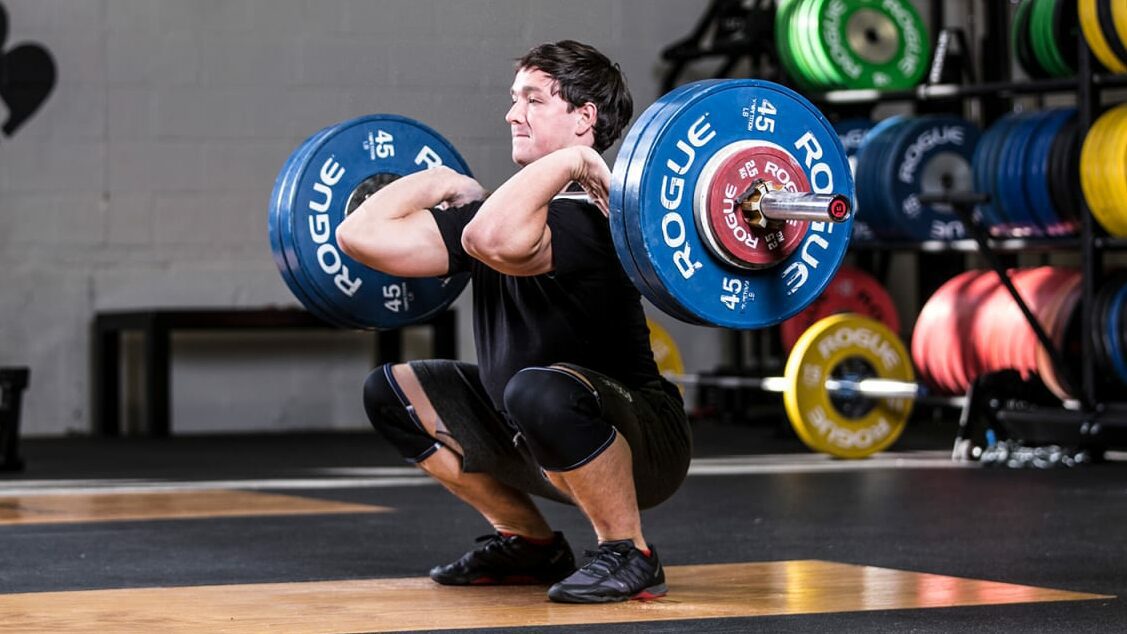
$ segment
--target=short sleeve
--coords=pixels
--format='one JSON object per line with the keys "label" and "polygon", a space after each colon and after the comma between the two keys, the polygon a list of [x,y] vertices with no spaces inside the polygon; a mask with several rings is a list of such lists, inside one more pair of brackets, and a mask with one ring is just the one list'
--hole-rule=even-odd
{"label": "short sleeve", "polygon": [[430,210],[436,222],[448,253],[448,275],[470,271],[471,262],[472,258],[467,254],[462,244],[462,236],[464,228],[476,214],[482,202],[474,202],[464,206],[450,209],[434,209]]}
{"label": "short sleeve", "polygon": [[553,201],[549,206],[548,224],[552,234],[553,272],[558,275],[565,275],[579,271],[595,269],[604,270],[609,260],[618,261],[610,233],[609,220],[591,203],[562,199]]}

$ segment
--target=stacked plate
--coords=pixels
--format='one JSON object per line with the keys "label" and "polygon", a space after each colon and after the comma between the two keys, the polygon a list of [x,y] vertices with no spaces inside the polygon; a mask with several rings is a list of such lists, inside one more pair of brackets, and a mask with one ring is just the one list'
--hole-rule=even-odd
{"label": "stacked plate", "polygon": [[1018,62],[1027,75],[1033,78],[1064,77],[1073,75],[1077,67],[1077,39],[1078,23],[1077,0],[1021,0],[1011,22],[1011,47]]}
{"label": "stacked plate", "polygon": [[1110,71],[1116,73],[1127,73],[1127,4],[1120,0],[1078,0],[1078,10],[1080,27],[1092,53]]}
{"label": "stacked plate", "polygon": [[1001,118],[983,134],[973,159],[975,191],[991,194],[991,201],[977,209],[981,220],[997,237],[1062,236],[1075,234],[1079,226],[1078,211],[1080,206],[1079,167],[1079,135],[1076,110],[1072,107],[1032,113],[1012,114]]}
{"label": "stacked plate", "polygon": [[1110,235],[1127,238],[1127,103],[1105,112],[1092,126],[1084,141],[1080,157],[1080,178],[1083,194],[1093,215]]}
{"label": "stacked plate", "polygon": [[790,77],[802,88],[814,90],[862,89],[899,90],[913,88],[923,78],[930,62],[930,36],[913,4],[907,0],[780,0],[775,23],[776,41],[781,61]]}
{"label": "stacked plate", "polygon": [[924,205],[918,200],[921,194],[946,194],[972,191],[974,187],[971,164],[980,135],[977,126],[961,118],[946,116],[890,117],[870,129],[856,155],[857,210],[855,223],[863,223],[877,238],[909,240],[951,240],[966,237],[965,227],[953,210],[941,205]]}
{"label": "stacked plate", "polygon": [[[1035,372],[1058,397],[1068,399],[1071,395],[1017,304],[992,270],[971,270],[954,277],[938,289],[926,303],[918,316],[911,343],[912,357],[923,380],[939,393],[963,394],[979,375],[1004,369],[1017,369],[1026,377]],[[1073,343],[1078,340],[1081,286],[1081,274],[1075,269],[1050,267],[1010,270],[1009,275],[1022,298],[1058,348],[1066,350],[1066,358],[1073,361],[1077,358]]]}
{"label": "stacked plate", "polygon": [[287,286],[306,309],[326,322],[345,328],[388,329],[424,321],[446,309],[459,295],[470,279],[467,274],[446,278],[398,278],[369,268],[345,256],[336,244],[335,229],[367,196],[397,178],[441,163],[467,175],[470,171],[454,147],[429,127],[411,119],[395,115],[369,115],[327,127],[308,138],[289,157],[277,177],[271,197],[268,219],[268,233],[274,260]]}

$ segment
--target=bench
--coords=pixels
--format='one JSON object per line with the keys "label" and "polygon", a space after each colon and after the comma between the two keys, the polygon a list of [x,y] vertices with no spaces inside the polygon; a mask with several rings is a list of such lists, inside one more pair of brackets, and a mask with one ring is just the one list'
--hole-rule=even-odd
{"label": "bench", "polygon": [[19,428],[22,394],[28,384],[30,371],[27,367],[1,367],[0,372],[0,471],[21,471],[25,465],[19,454]]}
{"label": "bench", "polygon": [[[132,330],[141,333],[146,382],[143,414],[149,436],[168,437],[170,430],[170,338],[174,331],[227,330],[340,329],[301,309],[252,308],[224,309],[162,309],[97,312],[92,327],[92,394],[93,434],[112,438],[121,435],[121,334]],[[453,358],[457,356],[456,322],[454,310],[447,310],[422,325],[433,328],[433,358]],[[375,364],[401,362],[403,329],[376,331]]]}

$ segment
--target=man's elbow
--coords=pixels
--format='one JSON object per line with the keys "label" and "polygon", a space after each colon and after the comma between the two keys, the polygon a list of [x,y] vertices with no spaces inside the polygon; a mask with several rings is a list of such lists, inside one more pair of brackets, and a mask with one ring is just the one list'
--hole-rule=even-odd
{"label": "man's elbow", "polygon": [[351,226],[343,222],[336,230],[335,235],[337,246],[342,253],[352,259],[368,267],[383,270],[387,253],[369,239],[365,239],[355,226]]}
{"label": "man's elbow", "polygon": [[514,243],[510,240],[496,239],[486,239],[467,230],[463,232],[462,241],[462,247],[468,255],[494,269],[509,274],[521,274],[525,266],[535,258],[535,249]]}
{"label": "man's elbow", "polygon": [[464,228],[461,237],[461,244],[466,253],[472,257],[480,259],[493,250],[491,242],[486,233],[476,228],[473,222]]}
{"label": "man's elbow", "polygon": [[471,223],[463,231],[461,241],[463,248],[467,254],[474,258],[487,263],[507,260],[514,255],[512,246],[494,232],[478,230]]}

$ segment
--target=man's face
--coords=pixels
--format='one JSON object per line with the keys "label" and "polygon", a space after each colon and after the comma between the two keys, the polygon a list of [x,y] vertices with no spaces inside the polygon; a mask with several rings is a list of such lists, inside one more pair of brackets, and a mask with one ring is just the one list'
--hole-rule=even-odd
{"label": "man's face", "polygon": [[522,68],[517,72],[511,89],[512,105],[506,116],[506,121],[510,124],[512,139],[512,159],[516,164],[524,166],[558,149],[583,143],[584,136],[579,135],[582,114],[576,110],[569,111],[569,104],[554,90],[555,82],[549,75],[536,68]]}

